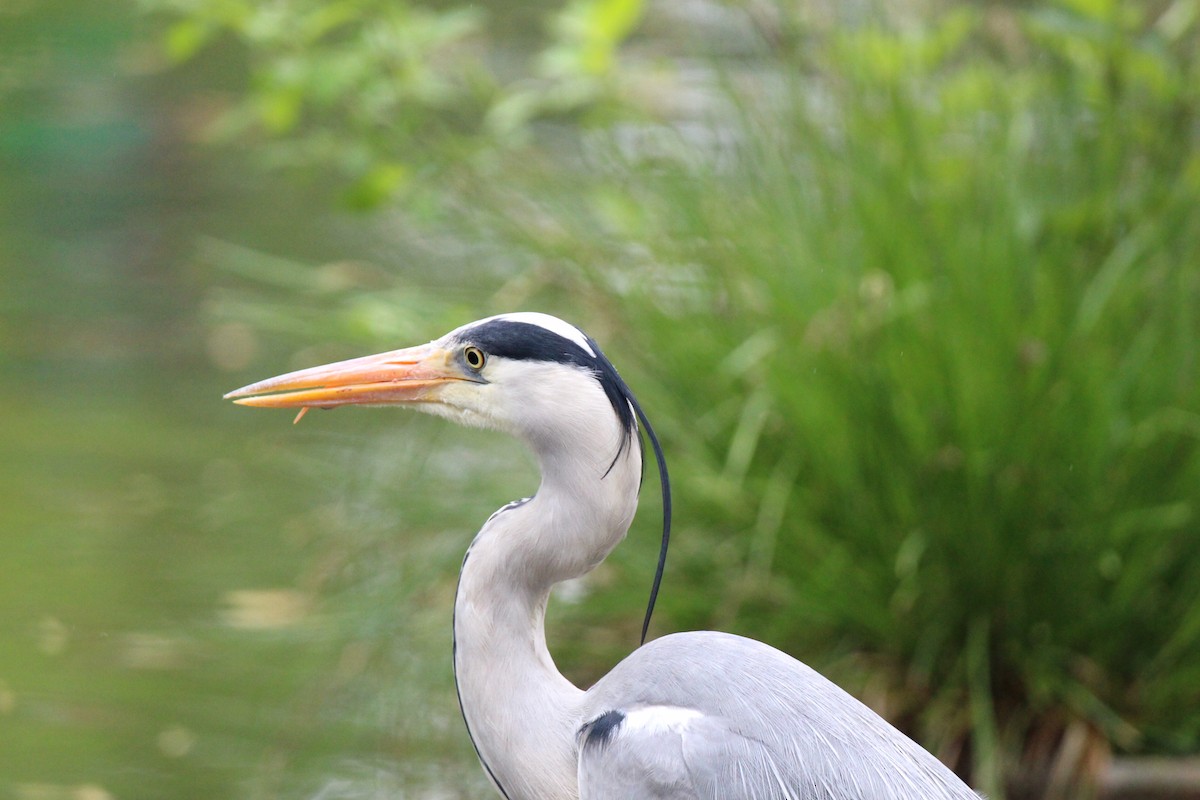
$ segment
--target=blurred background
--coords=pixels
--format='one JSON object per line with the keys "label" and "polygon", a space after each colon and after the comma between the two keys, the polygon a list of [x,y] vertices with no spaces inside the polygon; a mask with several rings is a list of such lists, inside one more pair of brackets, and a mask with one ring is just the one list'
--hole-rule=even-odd
{"label": "blurred background", "polygon": [[[488,512],[535,487],[535,470],[507,439],[393,411],[292,415],[232,407],[223,392],[293,368],[425,341],[471,319],[508,310],[546,310],[578,323],[605,345],[661,433],[675,477],[676,535],[652,634],[711,626],[765,639],[832,676],[995,798],[1200,797],[1193,770],[1200,736],[1200,0],[862,1],[581,0],[478,4],[392,0],[14,0],[0,5],[0,796],[24,800],[159,798],[449,798],[490,796],[458,716],[450,667],[450,610],[459,559]],[[561,669],[585,685],[634,647],[657,548],[658,503],[650,490],[628,541],[598,572],[552,601],[549,637]]]}

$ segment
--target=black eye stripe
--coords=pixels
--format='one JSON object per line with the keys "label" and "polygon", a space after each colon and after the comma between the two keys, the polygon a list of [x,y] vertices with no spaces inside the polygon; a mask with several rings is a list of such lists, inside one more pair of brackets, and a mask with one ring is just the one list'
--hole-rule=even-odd
{"label": "black eye stripe", "polygon": [[546,361],[562,363],[572,363],[590,368],[597,359],[576,343],[554,332],[535,324],[498,319],[489,321],[463,332],[462,337],[464,341],[476,345],[489,354],[515,360]]}

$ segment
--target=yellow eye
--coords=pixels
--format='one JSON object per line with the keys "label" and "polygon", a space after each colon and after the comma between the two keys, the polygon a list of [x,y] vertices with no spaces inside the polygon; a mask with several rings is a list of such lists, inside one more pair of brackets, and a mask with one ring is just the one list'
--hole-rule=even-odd
{"label": "yellow eye", "polygon": [[482,369],[486,362],[486,357],[482,350],[474,346],[467,346],[463,352],[463,358],[467,366],[471,369],[477,371]]}

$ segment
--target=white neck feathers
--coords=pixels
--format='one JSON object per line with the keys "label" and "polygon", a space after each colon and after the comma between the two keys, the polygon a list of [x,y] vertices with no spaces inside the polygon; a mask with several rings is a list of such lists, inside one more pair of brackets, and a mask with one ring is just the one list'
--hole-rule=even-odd
{"label": "white neck feathers", "polygon": [[[574,420],[572,436],[522,437],[531,443],[542,471],[542,483],[532,499],[494,514],[478,535],[465,558],[455,605],[455,671],[463,713],[480,758],[509,798],[571,796],[575,790],[574,734],[581,721],[576,710],[583,693],[559,673],[545,644],[544,619],[550,588],[556,583],[588,573],[623,539],[634,515],[641,475],[641,446],[634,440],[621,447],[623,433],[610,407],[602,414],[583,415]],[[516,763],[503,755],[510,751],[538,755]]]}

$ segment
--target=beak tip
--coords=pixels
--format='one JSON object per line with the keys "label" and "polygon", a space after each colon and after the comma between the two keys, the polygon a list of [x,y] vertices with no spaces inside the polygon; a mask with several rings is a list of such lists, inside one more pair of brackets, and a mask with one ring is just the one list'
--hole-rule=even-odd
{"label": "beak tip", "polygon": [[269,405],[263,402],[263,398],[257,397],[234,397],[233,401],[235,405],[244,405],[248,408],[269,408]]}
{"label": "beak tip", "polygon": [[260,381],[228,392],[223,395],[223,399],[227,400],[231,400],[236,403],[241,403],[247,399],[251,399],[262,394],[268,387],[263,386],[269,381]]}

